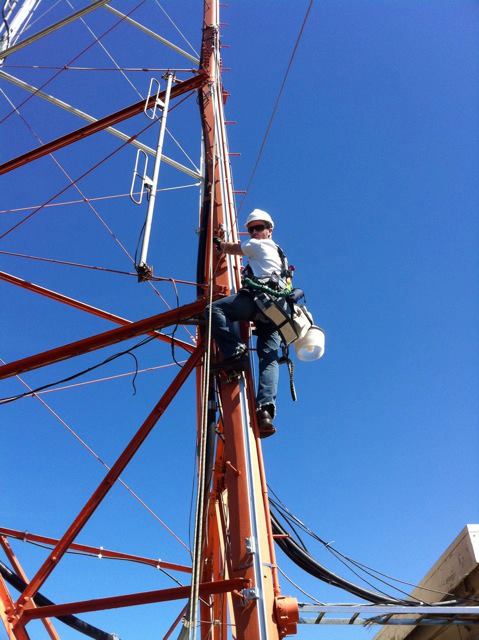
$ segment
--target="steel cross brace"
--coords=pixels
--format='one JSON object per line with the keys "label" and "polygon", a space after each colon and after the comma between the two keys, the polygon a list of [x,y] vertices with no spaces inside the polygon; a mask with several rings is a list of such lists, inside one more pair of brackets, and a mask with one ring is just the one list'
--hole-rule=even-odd
{"label": "steel cross brace", "polygon": [[[203,349],[201,345],[190,357],[143,423],[111,468],[50,554],[19,598],[16,604],[17,625],[24,626],[24,615],[27,611],[25,607],[30,606],[31,600],[36,594],[100,504],[150,433],[192,371],[199,363],[203,354]],[[51,614],[45,614],[48,618]],[[74,609],[79,611],[85,609]],[[31,609],[29,615],[32,616]]]}
{"label": "steel cross brace", "polygon": [[13,620],[12,616],[14,607],[9,591],[1,575],[0,577],[0,619],[3,623],[9,640],[16,640],[14,633],[12,624]]}
{"label": "steel cross brace", "polygon": [[120,327],[34,355],[9,363],[0,367],[0,379],[6,378],[36,369],[40,367],[86,353],[138,336],[146,334],[155,329],[160,329],[173,324],[180,324],[182,321],[201,314],[205,306],[205,299],[200,299],[195,302]]}
{"label": "steel cross brace", "polygon": [[[126,560],[151,566],[159,569],[162,568],[187,573],[191,573],[191,567],[158,559],[151,558],[115,551],[93,546],[74,543],[70,545],[69,550],[90,554],[93,556],[109,558],[119,560]],[[3,546],[2,539],[8,537],[14,538],[26,542],[35,542],[54,546],[58,543],[58,539],[16,530],[8,528],[0,527],[0,545]],[[21,577],[27,582],[27,578],[21,575]],[[19,572],[16,567],[17,573]]]}
{"label": "steel cross brace", "polygon": [[[8,161],[0,165],[0,175],[1,175],[46,155],[114,125],[142,112],[145,107],[145,101],[141,100],[133,104],[72,132],[56,139],[22,155]],[[205,84],[207,79],[204,74],[200,73],[179,83],[172,89],[171,94],[172,99],[193,90],[200,88]],[[152,108],[157,97],[152,95],[148,101],[147,108]],[[160,100],[164,101],[165,95],[165,90],[158,95]]]}
{"label": "steel cross brace", "polygon": [[[76,613],[81,613],[154,603],[189,598],[191,591],[191,585],[118,596],[40,607],[24,610],[22,622],[45,617],[56,617]],[[199,588],[200,597],[216,594],[240,590],[249,586],[251,581],[242,577],[233,579],[200,583]]]}
{"label": "steel cross brace", "polygon": [[[28,583],[28,578],[8,542],[5,536],[0,534],[0,545],[3,549],[15,572],[25,583]],[[56,631],[52,622],[48,618],[44,618],[42,621],[47,633],[52,640],[60,640],[60,637]]]}
{"label": "steel cross brace", "polygon": [[[85,120],[90,123],[97,122],[97,118],[59,99],[54,96],[43,91],[37,87],[18,78],[0,69],[0,79],[4,79],[13,84],[56,106]],[[130,135],[123,132],[113,127],[107,127],[105,131],[137,148],[141,149],[146,153],[153,156],[155,155],[155,150],[136,139],[132,139]],[[201,181],[202,177],[198,169],[193,170],[162,153],[162,161],[181,172],[197,180]]]}
{"label": "steel cross brace", "polygon": [[[1,280],[65,304],[104,319],[109,320],[117,324],[125,326],[131,325],[132,321],[80,301],[23,279],[6,272],[0,271],[0,280]],[[157,337],[158,340],[171,344],[173,342],[175,345],[184,349],[190,353],[194,352],[194,346],[181,340],[160,333],[152,330],[147,334]]]}

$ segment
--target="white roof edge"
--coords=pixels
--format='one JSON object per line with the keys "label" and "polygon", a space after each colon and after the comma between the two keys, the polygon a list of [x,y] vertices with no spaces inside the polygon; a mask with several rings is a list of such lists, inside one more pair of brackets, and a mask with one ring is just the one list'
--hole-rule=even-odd
{"label": "white roof edge", "polygon": [[[453,592],[464,579],[479,566],[479,524],[467,524],[434,564],[418,585],[412,592],[411,596],[430,602],[448,598],[444,595],[424,590],[424,588],[436,590],[442,592]],[[410,626],[385,626],[377,633],[373,640],[404,640],[414,627]]]}

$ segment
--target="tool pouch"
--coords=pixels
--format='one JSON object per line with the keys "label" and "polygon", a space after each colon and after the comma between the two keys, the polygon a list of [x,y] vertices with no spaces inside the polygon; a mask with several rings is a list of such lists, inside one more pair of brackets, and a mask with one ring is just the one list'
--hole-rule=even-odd
{"label": "tool pouch", "polygon": [[257,307],[261,313],[275,328],[280,334],[286,346],[290,344],[307,333],[309,329],[313,324],[312,316],[304,306],[300,306],[285,298],[274,298],[266,293],[262,292],[253,297]]}

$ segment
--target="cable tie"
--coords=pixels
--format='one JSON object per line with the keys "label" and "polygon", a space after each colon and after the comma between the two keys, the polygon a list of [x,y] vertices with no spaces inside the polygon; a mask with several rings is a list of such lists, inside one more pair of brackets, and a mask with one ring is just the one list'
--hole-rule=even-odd
{"label": "cable tie", "polygon": [[101,559],[103,558],[102,552],[104,549],[101,545],[100,548],[100,552],[98,554],[98,558]]}
{"label": "cable tie", "polygon": [[156,568],[159,570],[161,570],[161,565],[162,561],[161,558],[158,558]]}

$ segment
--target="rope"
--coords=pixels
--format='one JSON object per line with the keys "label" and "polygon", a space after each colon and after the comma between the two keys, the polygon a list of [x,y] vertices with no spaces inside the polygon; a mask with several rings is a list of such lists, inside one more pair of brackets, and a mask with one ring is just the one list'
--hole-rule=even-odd
{"label": "rope", "polygon": [[5,12],[6,3],[5,1],[2,5],[2,10],[1,8],[2,14],[2,18],[4,25],[5,29],[6,41],[6,47],[8,48],[10,45],[10,27],[6,17]]}

